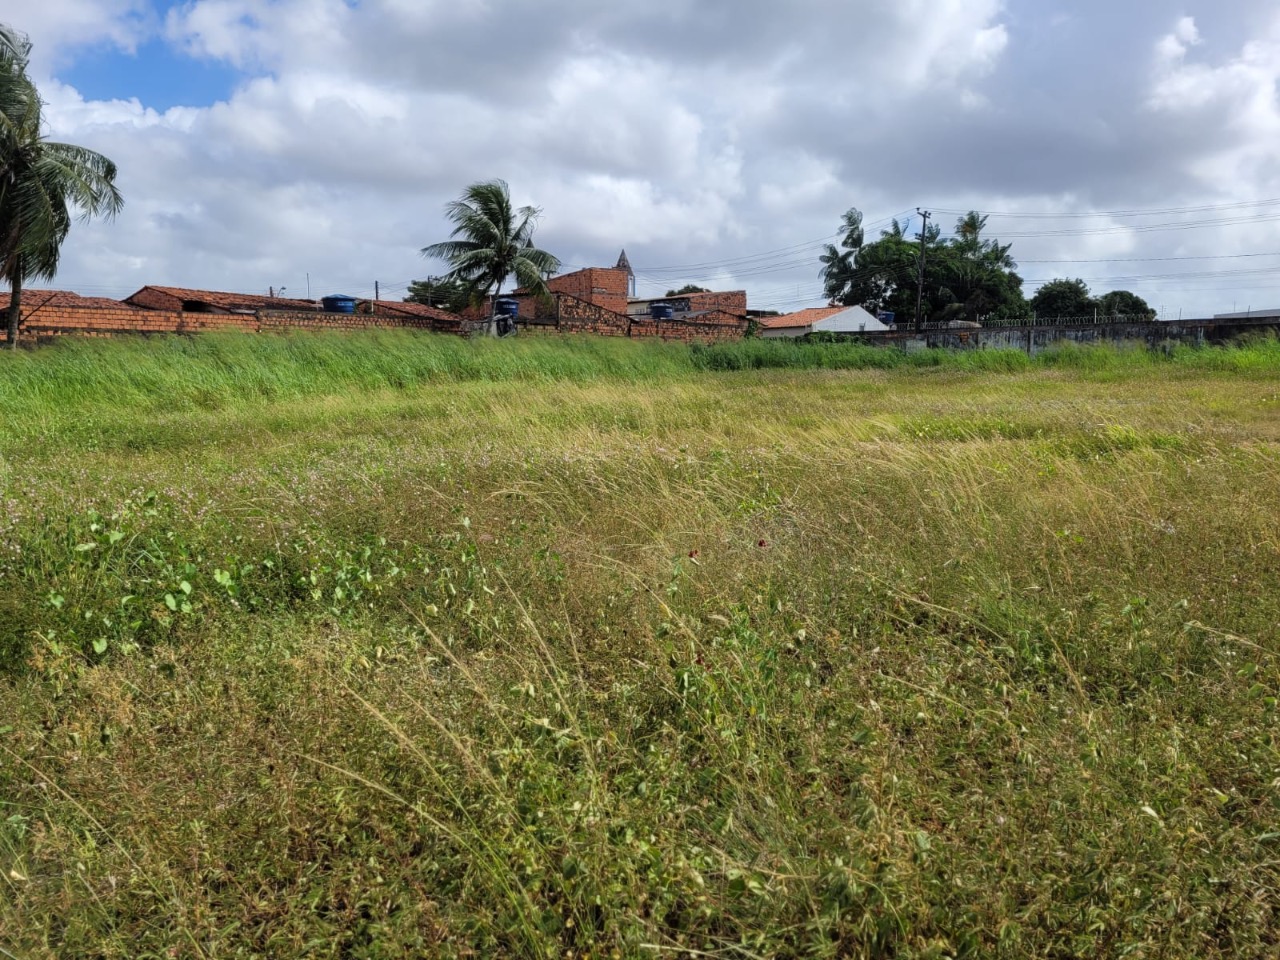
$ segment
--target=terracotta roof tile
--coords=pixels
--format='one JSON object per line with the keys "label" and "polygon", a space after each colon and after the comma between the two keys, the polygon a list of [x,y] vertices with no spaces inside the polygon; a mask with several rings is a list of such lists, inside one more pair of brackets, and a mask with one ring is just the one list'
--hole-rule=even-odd
{"label": "terracotta roof tile", "polygon": [[144,288],[160,292],[184,301],[192,301],[208,304],[219,309],[231,311],[255,311],[261,309],[286,310],[319,310],[320,306],[316,301],[231,292],[201,290],[151,285]]}
{"label": "terracotta roof tile", "polygon": [[409,316],[449,323],[460,321],[460,316],[444,310],[415,302],[379,300],[375,301],[361,300],[357,309],[362,313],[366,312]]}
{"label": "terracotta roof tile", "polygon": [[[22,293],[22,302],[24,311],[37,309],[43,306],[95,308],[106,309],[136,309],[130,304],[114,299],[98,297],[84,297],[72,291],[23,288]],[[11,294],[8,289],[0,290],[0,310],[6,310],[11,302]]]}
{"label": "terracotta roof tile", "polygon": [[777,317],[765,318],[760,321],[759,326],[765,329],[806,327],[840,313],[851,308],[843,306],[831,307],[811,308]]}

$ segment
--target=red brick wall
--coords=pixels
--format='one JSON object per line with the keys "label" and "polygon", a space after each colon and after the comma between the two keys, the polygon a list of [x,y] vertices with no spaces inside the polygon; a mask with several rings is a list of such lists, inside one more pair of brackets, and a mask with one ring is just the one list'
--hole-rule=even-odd
{"label": "red brick wall", "polygon": [[172,334],[185,334],[216,330],[238,329],[253,332],[290,330],[310,330],[413,329],[458,332],[462,322],[447,323],[427,318],[381,315],[332,314],[304,311],[261,311],[257,314],[215,314],[131,308],[123,304],[118,309],[95,307],[45,306],[39,309],[25,310],[19,336],[40,339],[61,335]]}
{"label": "red brick wall", "polygon": [[[706,343],[741,339],[745,336],[748,324],[747,319],[725,311],[708,312],[692,320],[657,321],[646,317],[629,317],[565,294],[557,295],[558,308],[557,330],[562,333],[589,333],[605,336],[621,336],[633,338],[654,337],[669,340]],[[526,330],[535,329],[527,325]]]}
{"label": "red brick wall", "polygon": [[628,289],[628,277],[625,271],[609,268],[589,268],[548,280],[548,289],[554,293],[563,293],[603,308],[617,314],[625,315],[627,311]]}
{"label": "red brick wall", "polygon": [[[134,309],[121,303],[120,308],[48,305],[26,309],[19,333],[23,339],[44,339],[64,335],[110,336],[121,334],[189,334],[207,331],[237,329],[253,332],[296,330],[319,331],[329,330],[412,329],[465,334],[471,332],[471,325],[461,320],[444,322],[431,318],[385,315],[333,314],[304,311],[260,311],[257,315],[196,313]],[[555,321],[544,326],[526,325],[526,330],[628,337],[658,337],[669,340],[708,342],[743,338],[748,321],[727,312],[706,313],[696,320],[653,321],[647,318],[631,318],[600,305],[562,293],[556,297]]]}
{"label": "red brick wall", "polygon": [[747,296],[746,291],[734,291],[699,293],[685,295],[680,298],[689,300],[689,308],[691,312],[714,311],[721,311],[745,318],[747,314]]}

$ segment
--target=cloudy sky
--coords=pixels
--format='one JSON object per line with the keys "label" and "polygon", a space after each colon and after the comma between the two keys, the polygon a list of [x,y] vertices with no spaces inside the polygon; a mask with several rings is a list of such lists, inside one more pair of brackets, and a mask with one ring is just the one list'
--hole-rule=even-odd
{"label": "cloudy sky", "polygon": [[52,137],[96,148],[116,160],[127,207],[117,221],[76,227],[56,286],[118,297],[149,283],[306,295],[339,293],[401,297],[410,280],[443,271],[417,250],[446,236],[441,207],[471,181],[502,176],[518,200],[542,207],[538,242],[572,266],[612,264],[625,246],[645,294],[689,281],[750,291],[752,307],[787,310],[822,303],[816,255],[850,205],[860,208],[873,228],[926,207],[948,228],[969,207],[990,213],[989,233],[1013,244],[1029,294],[1053,276],[1081,276],[1097,291],[1132,288],[1169,317],[1280,305],[1280,9],[1269,0],[458,0],[8,0],[0,17],[29,34]]}

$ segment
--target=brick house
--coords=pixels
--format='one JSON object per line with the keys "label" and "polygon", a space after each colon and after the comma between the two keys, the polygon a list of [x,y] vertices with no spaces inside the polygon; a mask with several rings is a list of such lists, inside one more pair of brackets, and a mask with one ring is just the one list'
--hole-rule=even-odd
{"label": "brick house", "polygon": [[148,285],[126,298],[125,303],[142,309],[192,313],[233,314],[253,314],[260,310],[300,312],[305,311],[320,311],[321,307],[317,301],[277,297],[273,296]]}

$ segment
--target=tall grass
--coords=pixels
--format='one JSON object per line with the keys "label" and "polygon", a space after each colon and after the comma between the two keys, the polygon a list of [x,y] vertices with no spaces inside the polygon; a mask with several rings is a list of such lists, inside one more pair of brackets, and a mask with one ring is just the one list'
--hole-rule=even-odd
{"label": "tall grass", "polygon": [[[1255,379],[1193,368],[1202,355],[1071,354],[1004,375],[940,376],[915,367],[815,376],[802,369],[705,372],[692,365],[704,351],[610,342],[469,344],[427,337],[228,339],[60,347],[15,361],[46,365],[77,416],[42,423],[41,443],[1,447],[0,548],[0,951],[19,957],[557,957],[789,958],[1272,957],[1280,922],[1276,811],[1280,541],[1280,407]],[[140,381],[91,363],[150,349],[181,369]],[[399,351],[449,358],[412,391],[387,378]],[[157,389],[185,391],[190,410],[175,418]],[[138,405],[127,434],[107,434],[124,402]],[[762,348],[787,361],[808,347],[725,347],[735,357]],[[182,444],[147,443],[147,432],[182,431]],[[350,345],[375,344],[371,358],[347,359]]]}
{"label": "tall grass", "polygon": [[1120,373],[1158,367],[1179,370],[1266,374],[1280,372],[1280,341],[1266,338],[1236,347],[1155,351],[1134,347],[1061,345],[1030,358],[1019,350],[905,351],[856,343],[818,343],[757,339],[707,346],[586,337],[463,340],[455,337],[385,331],[353,334],[258,335],[230,333],[148,339],[122,337],[111,341],[65,338],[49,348],[0,356],[0,407],[9,416],[57,416],[77,407],[105,405],[131,411],[160,411],[301,398],[345,391],[405,390],[424,385],[486,381],[542,383],[605,380],[640,382],[708,373],[777,369],[804,370],[908,370],[924,368],[977,373],[1016,373],[1038,368],[1064,369],[1082,373]]}

